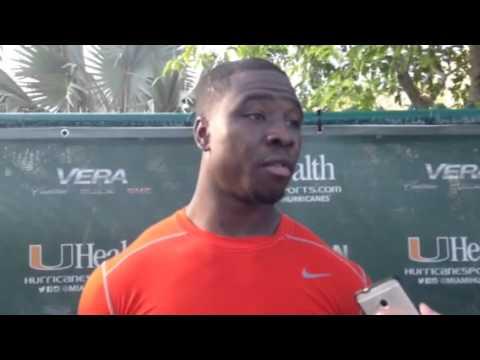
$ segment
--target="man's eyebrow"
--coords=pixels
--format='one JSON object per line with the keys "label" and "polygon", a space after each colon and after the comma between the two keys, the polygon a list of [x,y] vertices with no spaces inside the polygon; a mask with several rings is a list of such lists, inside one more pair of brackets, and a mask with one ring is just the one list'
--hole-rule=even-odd
{"label": "man's eyebrow", "polygon": [[294,97],[286,95],[276,95],[261,93],[254,93],[248,95],[241,99],[241,100],[239,104],[245,104],[249,102],[249,101],[264,100],[268,100],[272,101],[280,98],[288,101],[295,105],[295,106],[303,116],[303,112],[302,107],[299,101]]}

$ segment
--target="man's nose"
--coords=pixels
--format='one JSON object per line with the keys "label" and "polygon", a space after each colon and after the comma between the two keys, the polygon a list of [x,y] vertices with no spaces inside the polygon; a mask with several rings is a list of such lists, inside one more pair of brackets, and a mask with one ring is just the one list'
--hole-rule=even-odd
{"label": "man's nose", "polygon": [[267,130],[267,134],[266,138],[269,145],[286,147],[290,147],[294,145],[295,141],[295,137],[292,133],[292,130],[288,128],[287,124],[283,121],[278,121]]}

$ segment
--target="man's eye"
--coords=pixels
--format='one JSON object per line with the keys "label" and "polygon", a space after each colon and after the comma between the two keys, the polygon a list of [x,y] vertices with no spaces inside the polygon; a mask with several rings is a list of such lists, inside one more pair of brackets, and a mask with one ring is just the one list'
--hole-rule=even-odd
{"label": "man's eye", "polygon": [[299,129],[301,126],[301,121],[297,120],[289,120],[288,122],[289,126],[293,127],[294,128]]}
{"label": "man's eye", "polygon": [[246,117],[252,120],[258,121],[262,121],[266,119],[266,116],[264,114],[260,113],[247,113],[249,114],[245,114],[245,118]]}

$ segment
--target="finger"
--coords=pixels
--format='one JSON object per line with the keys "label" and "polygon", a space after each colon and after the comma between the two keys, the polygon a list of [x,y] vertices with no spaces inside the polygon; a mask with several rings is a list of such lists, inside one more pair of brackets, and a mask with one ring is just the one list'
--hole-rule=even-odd
{"label": "finger", "polygon": [[420,303],[419,308],[421,314],[424,315],[440,315],[439,313],[433,310],[427,305],[424,303]]}

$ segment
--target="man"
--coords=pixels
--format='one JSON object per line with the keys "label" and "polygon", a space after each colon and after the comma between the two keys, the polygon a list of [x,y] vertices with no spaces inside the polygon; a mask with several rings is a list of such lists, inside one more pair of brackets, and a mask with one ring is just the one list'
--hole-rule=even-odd
{"label": "man", "polygon": [[187,206],[149,228],[121,254],[103,263],[90,277],[82,294],[78,314],[360,314],[361,310],[354,300],[354,293],[370,284],[362,268],[338,254],[306,227],[278,211],[275,205],[282,197],[294,170],[301,148],[302,109],[286,74],[267,60],[250,59],[219,65],[205,76],[198,86],[194,132],[195,142],[202,152],[198,181],[193,197]]}

